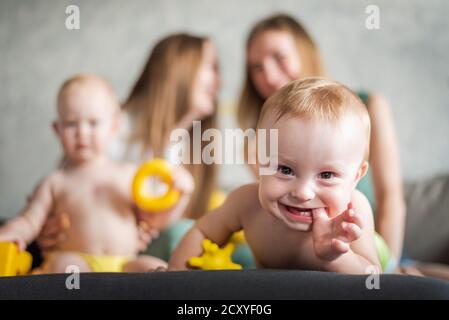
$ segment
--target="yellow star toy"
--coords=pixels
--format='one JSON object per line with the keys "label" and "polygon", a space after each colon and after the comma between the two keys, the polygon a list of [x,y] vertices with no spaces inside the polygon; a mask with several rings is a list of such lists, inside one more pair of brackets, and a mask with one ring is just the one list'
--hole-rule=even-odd
{"label": "yellow star toy", "polygon": [[238,270],[242,269],[242,266],[233,262],[232,261],[231,256],[234,250],[234,244],[230,243],[226,244],[225,248],[219,248],[217,244],[213,243],[210,239],[206,239],[202,241],[202,246],[205,252],[199,257],[194,257],[190,258],[188,262],[190,266],[198,268],[204,270]]}

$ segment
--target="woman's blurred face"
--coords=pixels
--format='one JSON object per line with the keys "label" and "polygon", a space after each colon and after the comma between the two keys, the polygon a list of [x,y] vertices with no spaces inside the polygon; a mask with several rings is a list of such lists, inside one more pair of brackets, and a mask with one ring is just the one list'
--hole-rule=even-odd
{"label": "woman's blurred face", "polygon": [[267,30],[257,34],[250,43],[247,56],[250,76],[253,83],[256,89],[262,98],[266,99],[279,89],[289,82],[298,78],[301,70],[301,62],[295,41],[292,35],[284,31]]}
{"label": "woman's blurred face", "polygon": [[202,59],[195,80],[193,96],[193,111],[197,114],[200,119],[208,116],[214,112],[215,104],[220,84],[220,81],[218,69],[218,60],[216,51],[214,46],[211,41],[206,41],[203,46]]}

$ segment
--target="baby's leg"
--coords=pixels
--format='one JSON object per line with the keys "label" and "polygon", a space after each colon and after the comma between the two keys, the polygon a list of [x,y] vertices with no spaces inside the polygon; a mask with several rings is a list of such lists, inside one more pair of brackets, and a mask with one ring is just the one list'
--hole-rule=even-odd
{"label": "baby's leg", "polygon": [[43,273],[64,273],[67,271],[67,267],[72,266],[76,266],[79,270],[79,272],[91,272],[92,270],[84,259],[79,255],[73,252],[58,252],[51,255],[47,261],[46,261],[42,270]]}
{"label": "baby's leg", "polygon": [[124,265],[123,270],[123,272],[146,272],[157,269],[158,268],[162,268],[166,269],[168,265],[167,262],[164,261],[155,257],[144,255],[142,255]]}

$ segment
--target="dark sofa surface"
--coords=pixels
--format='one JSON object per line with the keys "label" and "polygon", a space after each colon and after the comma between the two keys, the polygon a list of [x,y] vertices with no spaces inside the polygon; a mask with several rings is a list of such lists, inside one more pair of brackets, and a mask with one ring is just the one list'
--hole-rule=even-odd
{"label": "dark sofa surface", "polygon": [[244,271],[189,271],[138,273],[90,273],[80,274],[80,289],[67,290],[65,283],[69,274],[40,275],[0,278],[0,299],[188,299],[222,299],[226,300],[243,299],[449,299],[449,282],[426,278],[396,275],[381,275],[379,283],[380,289],[367,289],[365,283],[368,276],[354,276],[323,272],[280,270],[246,270]]}

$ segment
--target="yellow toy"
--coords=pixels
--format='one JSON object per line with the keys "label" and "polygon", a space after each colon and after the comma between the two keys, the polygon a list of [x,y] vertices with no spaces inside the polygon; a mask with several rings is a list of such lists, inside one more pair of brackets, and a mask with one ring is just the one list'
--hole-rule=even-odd
{"label": "yellow toy", "polygon": [[31,254],[25,251],[20,252],[15,244],[11,242],[0,242],[0,276],[11,276],[22,275],[26,274],[30,271],[32,264],[32,258]]}
{"label": "yellow toy", "polygon": [[223,204],[226,198],[226,194],[222,191],[220,190],[216,190],[214,191],[213,191],[209,199],[208,204],[207,210],[208,212],[214,210],[219,207]]}
{"label": "yellow toy", "polygon": [[199,257],[194,257],[190,258],[188,262],[190,266],[198,268],[204,270],[238,270],[242,269],[242,266],[238,264],[232,262],[231,257],[234,250],[234,243],[229,243],[223,248],[219,248],[217,244],[213,243],[210,239],[206,239],[202,241],[202,246],[205,252]]}
{"label": "yellow toy", "polygon": [[242,230],[237,232],[236,232],[231,236],[230,241],[232,243],[237,246],[237,245],[241,244],[245,244],[246,242],[245,236],[244,235],[244,231]]}
{"label": "yellow toy", "polygon": [[[162,211],[170,208],[176,204],[180,197],[179,191],[173,189],[173,182],[170,165],[166,160],[156,158],[141,165],[134,178],[132,186],[132,191],[135,202],[141,209],[152,212]],[[153,196],[145,192],[145,181],[152,176],[158,176],[169,188],[165,194],[161,196]]]}

